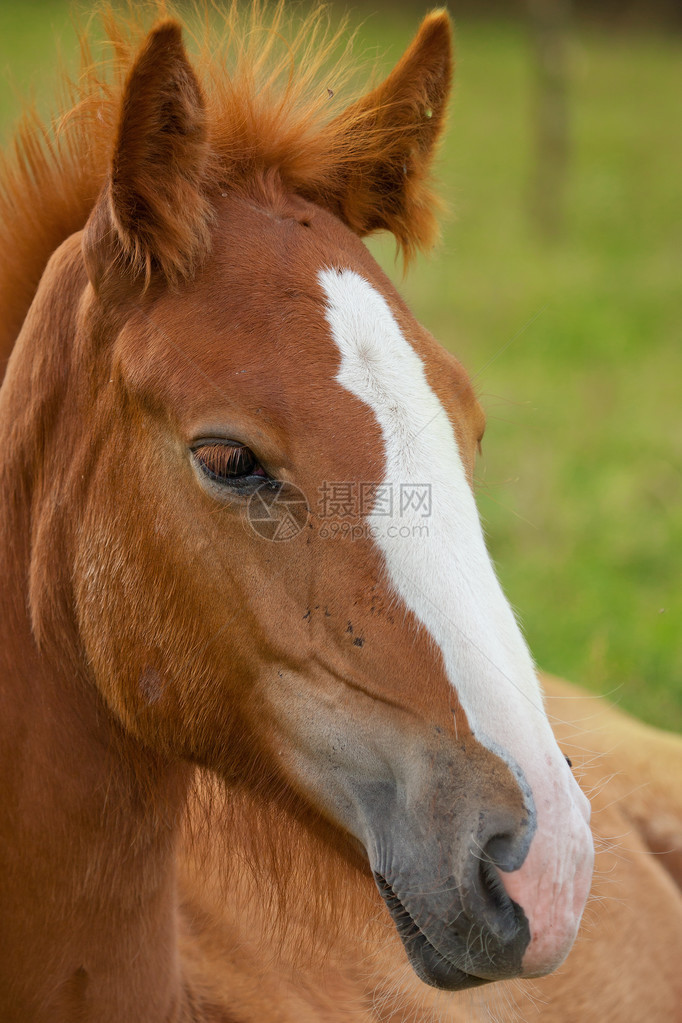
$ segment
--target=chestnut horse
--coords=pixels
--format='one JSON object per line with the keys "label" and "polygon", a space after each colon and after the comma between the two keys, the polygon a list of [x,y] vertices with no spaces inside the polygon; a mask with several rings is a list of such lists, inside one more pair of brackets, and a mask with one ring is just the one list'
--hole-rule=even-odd
{"label": "chestnut horse", "polygon": [[[132,54],[124,26],[108,15],[118,74],[107,85],[88,59],[56,137],[28,120],[0,177],[2,345],[11,353],[0,395],[2,445],[2,789],[0,1014],[5,1021],[212,1021],[248,1018],[237,1001],[239,964],[248,949],[240,932],[215,965],[222,907],[241,904],[245,863],[274,887],[284,936],[289,890],[309,862],[320,926],[332,899],[339,939],[356,923],[359,891],[377,957],[401,939],[400,968],[412,967],[419,990],[465,991],[491,981],[542,976],[560,966],[575,940],[594,864],[588,804],[554,738],[529,654],[486,553],[470,484],[484,418],[464,369],[419,326],[359,239],[377,229],[392,231],[406,255],[431,242],[435,226],[428,172],[444,121],[451,71],[449,23],[442,11],[430,16],[387,81],[336,110],[347,89],[342,66],[322,89],[318,73],[337,40],[323,41],[317,14],[278,58],[283,4],[268,34],[258,6],[244,30],[233,8],[226,21],[237,59],[228,73],[210,36],[194,69],[175,20],[161,20]],[[329,515],[352,518],[354,531],[329,540]],[[254,1014],[249,1018],[278,1019],[278,995]],[[205,905],[214,870],[222,877],[218,904]]]}

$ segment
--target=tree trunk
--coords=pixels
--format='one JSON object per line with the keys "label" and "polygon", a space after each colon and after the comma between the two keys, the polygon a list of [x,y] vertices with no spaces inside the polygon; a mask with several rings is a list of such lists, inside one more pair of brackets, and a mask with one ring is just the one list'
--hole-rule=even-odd
{"label": "tree trunk", "polygon": [[568,69],[568,46],[571,0],[525,0],[532,43],[535,85],[533,125],[534,141],[534,160],[530,177],[530,213],[532,222],[539,235],[546,240],[555,240],[560,234],[563,226],[565,197],[569,160]]}

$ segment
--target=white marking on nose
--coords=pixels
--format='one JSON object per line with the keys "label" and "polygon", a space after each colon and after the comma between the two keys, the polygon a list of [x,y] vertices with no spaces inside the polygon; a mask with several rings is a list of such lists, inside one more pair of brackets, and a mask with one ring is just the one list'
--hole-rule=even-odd
{"label": "white marking on nose", "polygon": [[[531,657],[510,607],[503,594],[487,552],[475,502],[449,418],[427,380],[421,359],[403,334],[385,298],[360,275],[350,270],[324,269],[317,276],[327,299],[326,317],[342,360],[336,380],[372,409],[383,435],[386,468],[383,483],[392,489],[398,529],[391,533],[381,509],[374,508],[367,521],[383,555],[390,584],[441,649],[445,670],[477,740],[506,760],[525,793],[529,784],[536,804],[538,829],[531,847],[543,845],[542,868],[554,871],[555,892],[570,879],[571,897],[566,900],[575,903],[572,881],[577,859],[586,864],[591,855],[591,839],[584,825],[585,801],[569,772],[549,726]],[[567,858],[555,846],[562,844],[553,831],[561,826],[578,835]],[[409,491],[431,487],[430,515],[415,501],[401,501]]]}
{"label": "white marking on nose", "polygon": [[[508,732],[509,704],[523,701],[534,717],[545,718],[540,691],[529,655],[513,615],[497,581],[485,545],[476,507],[449,419],[428,382],[420,358],[403,335],[384,297],[354,271],[322,270],[319,278],[328,298],[327,318],[343,359],[336,379],[373,410],[382,432],[386,454],[386,471],[383,483],[392,488],[396,525],[409,527],[410,539],[387,535],[386,522],[380,510],[368,516],[393,585],[413,613],[425,625],[442,650],[446,669],[475,732],[489,736],[497,745]],[[406,497],[426,486],[430,487],[430,514]],[[481,682],[492,677],[497,681],[494,694]]]}

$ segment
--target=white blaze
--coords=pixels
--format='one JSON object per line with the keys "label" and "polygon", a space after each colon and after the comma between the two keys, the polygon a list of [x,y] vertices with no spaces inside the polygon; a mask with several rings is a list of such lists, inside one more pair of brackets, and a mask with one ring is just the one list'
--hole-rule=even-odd
{"label": "white blaze", "polygon": [[[421,360],[400,329],[385,298],[355,271],[324,269],[317,276],[327,298],[326,316],[342,361],[336,380],[372,409],[381,430],[385,449],[385,483],[392,488],[394,499],[394,530],[387,529],[388,521],[379,508],[367,517],[394,589],[441,649],[445,670],[477,740],[507,760],[515,775],[517,763],[533,792],[538,814],[538,831],[531,848],[538,845],[538,836],[564,824],[564,817],[579,806],[581,819],[586,812],[582,797],[558,749],[544,711],[541,692],[527,647],[499,584],[486,549],[477,509],[449,418],[427,380]],[[580,835],[574,843],[567,832],[564,851],[554,849],[545,856],[555,887],[575,873]],[[406,487],[420,487],[431,486],[431,509],[428,518],[414,501],[395,519],[395,506]]]}
{"label": "white blaze", "polygon": [[[380,509],[367,518],[383,554],[391,584],[441,648],[446,671],[477,738],[513,750],[519,738],[514,727],[517,705],[524,718],[540,719],[543,730],[548,730],[539,687],[528,650],[496,577],[486,549],[477,509],[448,416],[428,383],[421,360],[402,333],[384,297],[356,272],[325,270],[318,275],[328,299],[327,318],[342,358],[338,381],[373,410],[382,432],[386,458],[385,483],[393,489],[395,525],[403,535],[388,535],[387,521]],[[400,496],[429,485],[431,489],[431,509],[427,517],[415,501],[399,510]]]}

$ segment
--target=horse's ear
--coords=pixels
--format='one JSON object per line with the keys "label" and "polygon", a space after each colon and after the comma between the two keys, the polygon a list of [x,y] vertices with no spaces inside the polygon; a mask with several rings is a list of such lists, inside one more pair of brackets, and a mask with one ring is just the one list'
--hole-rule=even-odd
{"label": "horse's ear", "polygon": [[429,188],[428,178],[437,143],[443,128],[452,78],[452,52],[450,20],[444,9],[430,13],[424,20],[415,38],[393,71],[383,83],[349,108],[331,123],[331,149],[339,159],[332,186],[326,194],[319,194],[314,198],[331,209],[360,237],[378,229],[391,231],[407,254],[432,242],[437,230],[434,208],[437,203]]}
{"label": "horse's ear", "polygon": [[169,281],[190,277],[208,250],[212,211],[205,189],[210,154],[204,100],[197,80],[182,43],[181,27],[170,19],[161,23],[149,34],[129,74],[124,88],[110,173],[106,191],[91,218],[84,243],[86,262],[92,278],[112,262],[112,252],[96,252],[98,246],[117,249],[113,258],[149,279],[158,271]]}

